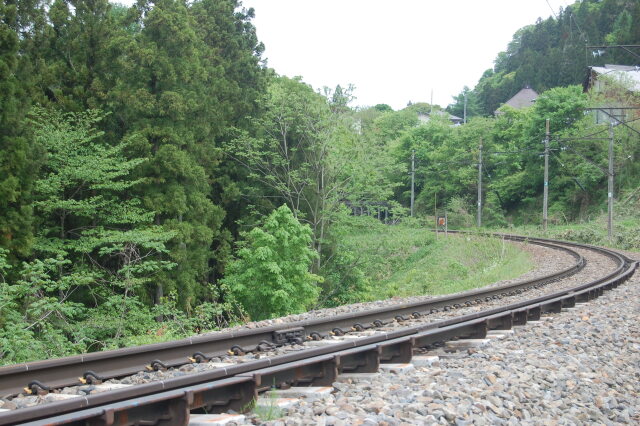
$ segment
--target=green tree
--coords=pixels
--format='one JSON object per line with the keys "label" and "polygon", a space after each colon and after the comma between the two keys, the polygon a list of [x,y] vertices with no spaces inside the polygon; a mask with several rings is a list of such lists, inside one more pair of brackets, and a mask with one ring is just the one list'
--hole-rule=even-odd
{"label": "green tree", "polygon": [[382,115],[375,120],[373,125],[376,136],[377,143],[380,145],[385,145],[396,139],[406,130],[418,125],[418,120],[417,113],[407,108],[399,111],[386,113]]}
{"label": "green tree", "polygon": [[256,109],[255,97],[264,90],[263,71],[260,66],[260,54],[262,50],[251,24],[252,11],[236,10],[237,1],[202,0],[187,4],[179,0],[139,1],[130,13],[140,30],[122,44],[123,53],[115,64],[120,77],[110,96],[114,133],[135,140],[129,155],[150,159],[136,170],[136,175],[145,179],[138,192],[145,205],[156,213],[155,222],[178,233],[169,246],[172,258],[178,267],[158,278],[154,299],[158,303],[168,291],[176,290],[182,306],[188,310],[200,299],[215,297],[208,285],[223,268],[232,234],[224,225],[233,229],[237,214],[225,220],[227,209],[239,208],[238,174],[222,157],[220,143],[228,137],[234,127],[245,129],[248,125],[246,117]]}
{"label": "green tree", "polygon": [[373,108],[378,111],[381,112],[393,112],[393,109],[387,104],[376,104]]}
{"label": "green tree", "polygon": [[109,91],[115,83],[116,76],[112,71],[114,62],[120,54],[117,46],[122,44],[123,28],[118,26],[117,13],[112,12],[112,5],[106,0],[55,0],[48,11],[51,28],[48,39],[48,49],[42,53],[47,65],[47,71],[43,76],[43,83],[48,85],[47,97],[59,107],[67,111],[83,111],[89,108],[103,108]]}
{"label": "green tree", "polygon": [[337,179],[336,170],[337,164],[329,160],[331,149],[336,140],[340,124],[336,122],[338,118],[331,110],[326,98],[314,92],[312,88],[296,79],[275,76],[270,85],[267,95],[263,98],[264,114],[257,120],[259,128],[257,137],[252,137],[246,132],[242,134],[232,143],[227,145],[227,153],[247,169],[251,178],[263,188],[267,189],[267,194],[287,203],[296,217],[309,224],[313,230],[314,246],[318,252],[322,254],[322,241],[328,221],[328,213],[336,208],[344,182]]}
{"label": "green tree", "polygon": [[475,116],[482,115],[478,103],[476,93],[466,86],[465,85],[460,94],[452,98],[454,102],[447,107],[446,112],[464,119],[465,109],[465,101],[466,103],[466,114],[467,120]]}
{"label": "green tree", "polygon": [[572,85],[582,83],[586,77],[584,65],[597,66],[607,63],[620,64],[636,64],[637,58],[622,49],[588,52],[585,65],[585,45],[594,44],[637,44],[640,40],[640,29],[632,24],[640,18],[640,5],[636,2],[620,0],[605,0],[603,1],[579,1],[560,11],[554,16],[519,29],[513,36],[505,51],[499,53],[495,61],[495,67],[484,74],[474,89],[483,115],[491,115],[498,106],[506,101],[527,84],[540,93],[555,87]]}
{"label": "green tree", "polygon": [[[43,356],[53,357],[118,345],[123,337],[145,332],[153,317],[141,301],[153,275],[174,266],[163,257],[167,251],[164,245],[175,235],[152,224],[154,213],[146,210],[138,199],[129,197],[128,193],[141,182],[131,176],[132,170],[145,159],[126,159],[124,152],[127,148],[127,141],[112,145],[105,142],[103,133],[95,129],[101,118],[100,112],[64,113],[37,108],[33,112],[29,123],[34,133],[34,141],[44,152],[43,164],[33,189],[34,205],[38,227],[37,239],[34,248],[35,259],[13,267],[13,280],[3,280],[0,301],[0,346],[5,358],[16,362]],[[5,252],[0,252],[0,273],[4,275],[7,268]]]}
{"label": "green tree", "polygon": [[30,102],[23,84],[19,78],[19,51],[20,43],[18,34],[19,20],[17,5],[10,2],[1,2],[0,7],[0,246],[10,250],[10,258],[24,257],[29,254],[33,241],[32,210],[30,205],[31,191],[36,163],[34,161],[35,156],[24,127],[23,121]]}
{"label": "green tree", "polygon": [[106,144],[103,132],[94,129],[103,117],[99,111],[63,114],[59,112],[36,109],[33,114],[32,122],[35,132],[35,141],[46,154],[41,176],[34,184],[34,205],[39,221],[39,231],[36,249],[41,258],[61,258],[73,260],[73,267],[60,267],[57,279],[62,279],[66,274],[84,271],[89,275],[95,275],[116,287],[116,293],[145,295],[150,276],[174,265],[161,257],[166,252],[165,244],[176,235],[153,224],[154,213],[143,206],[140,199],[126,195],[142,182],[132,176],[133,170],[147,160],[139,158],[126,159],[125,153],[131,141],[125,141],[115,145]]}
{"label": "green tree", "polygon": [[196,31],[194,22],[184,2],[173,0],[163,0],[155,2],[138,2],[135,10],[141,30],[122,46],[123,53],[116,64],[121,77],[112,95],[114,104],[114,115],[121,124],[119,130],[131,143],[129,155],[149,159],[136,169],[136,175],[144,180],[136,191],[146,208],[155,212],[155,223],[175,232],[176,236],[169,244],[171,258],[179,266],[157,277],[154,299],[159,304],[166,292],[176,289],[182,305],[188,309],[195,304],[196,299],[207,296],[213,240],[219,235],[224,213],[223,209],[213,203],[210,197],[211,184],[219,157],[213,142],[212,130],[218,118],[209,109],[214,99],[208,97],[207,79],[217,80],[216,74],[207,74],[212,70],[205,67],[203,44]]}
{"label": "green tree", "polygon": [[[427,211],[429,205],[433,206],[434,193],[438,193],[439,198],[449,192],[441,185],[433,185],[432,183],[439,180],[439,174],[451,168],[451,158],[445,158],[445,146],[453,136],[454,129],[446,116],[434,114],[429,121],[407,131],[396,141],[392,152],[398,163],[405,164],[405,170],[410,170],[412,153],[415,149],[416,173],[415,189],[417,207],[423,212]],[[398,195],[403,205],[408,207],[411,193],[410,176],[407,172],[403,178],[402,192]]]}
{"label": "green tree", "polygon": [[[189,124],[203,127],[195,130],[204,145],[214,144],[218,148],[231,137],[235,129],[244,130],[252,129],[254,124],[251,118],[261,116],[259,99],[263,97],[267,89],[267,71],[261,59],[264,47],[257,37],[255,29],[251,21],[254,17],[254,10],[242,8],[240,2],[235,0],[200,0],[193,3],[189,10],[195,21],[197,34],[203,42],[202,48],[204,65],[207,75],[205,85],[199,90],[204,104],[203,115]],[[238,224],[251,214],[248,205],[242,196],[255,191],[248,178],[245,170],[229,157],[225,156],[204,164],[209,173],[210,197],[214,204],[226,210],[221,231],[214,239],[210,281],[223,274],[225,264],[231,252],[232,240],[238,236]]]}
{"label": "green tree", "polygon": [[310,248],[312,232],[309,226],[300,224],[287,206],[283,205],[268,216],[261,227],[257,227],[245,234],[245,241],[239,245],[236,259],[229,264],[224,282],[230,292],[242,305],[253,320],[257,320],[303,312],[316,302],[320,290],[316,285],[322,278],[309,272],[313,260],[318,254]]}

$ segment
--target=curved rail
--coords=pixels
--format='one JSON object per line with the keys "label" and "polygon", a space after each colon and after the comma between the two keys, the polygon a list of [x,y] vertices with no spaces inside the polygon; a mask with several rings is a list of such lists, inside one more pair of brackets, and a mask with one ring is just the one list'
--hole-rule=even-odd
{"label": "curved rail", "polygon": [[[13,424],[47,418],[65,412],[71,413],[46,420],[50,424],[63,424],[71,422],[99,421],[103,424],[129,424],[122,419],[158,419],[162,416],[168,416],[176,421],[188,417],[190,409],[205,407],[210,413],[246,407],[259,391],[280,383],[295,384],[330,385],[340,372],[375,372],[380,363],[410,362],[413,348],[431,346],[436,343],[461,337],[482,338],[491,329],[507,329],[537,319],[545,312],[558,312],[564,307],[570,307],[598,296],[605,290],[615,287],[632,275],[639,264],[611,250],[573,243],[561,243],[571,246],[592,249],[617,261],[616,270],[603,278],[530,300],[436,322],[400,329],[387,333],[380,333],[350,341],[255,361],[186,376],[140,385],[130,388],[17,410],[0,414],[0,424]],[[554,245],[551,240],[529,239],[537,244]],[[480,294],[475,290],[465,293],[468,301]],[[439,303],[452,303],[456,296],[450,296],[446,302],[441,298],[433,299]],[[584,264],[584,259],[578,255],[575,267]],[[490,289],[499,293],[506,290],[504,286]],[[416,309],[403,304],[400,309]],[[74,411],[93,406],[78,413]],[[356,316],[350,315],[348,319],[353,321]],[[536,280],[528,284],[534,286]]]}
{"label": "curved rail", "polygon": [[539,278],[493,287],[475,289],[460,293],[442,296],[419,302],[400,304],[359,312],[347,313],[328,318],[321,318],[288,323],[255,329],[195,336],[186,339],[55,359],[18,364],[0,367],[0,395],[20,394],[26,386],[34,391],[53,389],[134,374],[139,371],[180,366],[197,360],[201,361],[226,354],[230,351],[236,354],[257,351],[266,341],[274,346],[299,343],[311,336],[317,339],[332,333],[342,334],[361,324],[385,324],[400,318],[412,317],[417,313],[431,313],[474,304],[522,292],[529,288],[542,286],[576,273],[585,267],[585,260],[577,252],[555,244],[550,240],[532,239],[511,235],[498,235],[502,238],[514,241],[525,241],[569,253],[576,259],[574,264],[562,270]]}

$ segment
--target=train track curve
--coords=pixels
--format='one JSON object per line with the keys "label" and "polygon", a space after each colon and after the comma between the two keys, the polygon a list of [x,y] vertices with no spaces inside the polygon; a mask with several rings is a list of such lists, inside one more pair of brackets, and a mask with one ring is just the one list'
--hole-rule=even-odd
{"label": "train track curve", "polygon": [[[500,286],[488,287],[414,303],[407,303],[378,309],[237,332],[195,337],[172,342],[4,367],[0,369],[0,391],[3,396],[27,391],[35,394],[56,393],[59,388],[84,384],[96,384],[144,370],[174,369],[189,363],[206,363],[222,354],[271,353],[274,349],[300,345],[305,342],[317,343],[307,349],[291,351],[246,362],[216,367],[200,372],[118,389],[0,413],[0,424],[187,424],[191,410],[204,409],[208,412],[240,411],[249,406],[259,393],[274,386],[330,386],[339,374],[376,372],[380,364],[409,362],[416,348],[433,348],[448,340],[485,337],[490,330],[504,330],[537,319],[545,312],[558,312],[577,303],[588,301],[629,279],[639,264],[614,251],[586,245],[510,235],[501,235],[505,239],[529,242],[569,254],[574,260],[570,266],[546,276]],[[575,278],[586,267],[588,260],[582,253],[592,253],[610,259],[611,269],[595,280],[582,281]],[[531,291],[559,282],[573,276],[573,284],[540,294]],[[358,338],[347,338],[352,333]]]}

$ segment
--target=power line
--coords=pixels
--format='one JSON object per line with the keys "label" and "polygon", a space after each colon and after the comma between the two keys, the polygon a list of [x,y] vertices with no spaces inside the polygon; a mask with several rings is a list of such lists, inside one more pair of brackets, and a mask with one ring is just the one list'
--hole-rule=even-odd
{"label": "power line", "polygon": [[[568,170],[564,163],[561,160],[558,155],[554,152],[552,152],[553,158],[560,164],[563,169]],[[575,176],[569,176],[581,189],[584,192],[588,192],[587,190]]]}
{"label": "power line", "polygon": [[561,145],[561,147],[567,150],[571,151],[582,158],[586,161],[594,166],[604,173],[606,175],[608,175],[608,171],[607,171],[595,162],[576,150],[571,147],[565,145]]}
{"label": "power line", "polygon": [[608,130],[609,129],[605,128],[594,133],[578,137],[570,138],[554,138],[551,140],[558,141],[563,141],[582,140],[587,139],[597,135],[604,132]]}
{"label": "power line", "polygon": [[573,15],[573,11],[571,11],[570,18],[571,21],[571,18],[574,23],[575,23],[576,27],[582,36],[584,41],[585,41],[585,44],[588,44],[588,38],[584,32],[582,31],[574,14]]}
{"label": "power line", "polygon": [[487,155],[502,155],[517,154],[525,152],[533,152],[539,154],[540,154],[539,150],[533,149],[521,149],[523,150],[509,151],[500,151],[488,152]]}
{"label": "power line", "polygon": [[591,46],[587,45],[586,48],[588,50],[597,50],[604,49],[617,48],[621,49],[634,56],[640,59],[640,55],[633,51],[629,49],[634,48],[640,48],[640,45],[607,45]]}
{"label": "power line", "polygon": [[558,19],[556,14],[553,8],[549,2],[549,0],[545,0],[547,4],[551,10],[551,11],[553,15],[556,20]]}

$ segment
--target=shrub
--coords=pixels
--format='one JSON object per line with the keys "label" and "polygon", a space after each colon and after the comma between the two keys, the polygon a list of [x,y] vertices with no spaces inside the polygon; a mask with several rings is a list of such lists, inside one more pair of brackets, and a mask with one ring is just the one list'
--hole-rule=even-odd
{"label": "shrub", "polygon": [[450,199],[447,205],[447,219],[449,228],[460,229],[471,227],[475,225],[475,218],[469,211],[469,203],[465,198],[456,196]]}
{"label": "shrub", "polygon": [[236,259],[229,264],[224,282],[231,294],[244,308],[253,320],[275,317],[304,311],[316,302],[319,290],[315,284],[323,279],[309,272],[310,264],[318,254],[310,248],[312,232],[308,225],[301,225],[287,206],[283,205],[268,216],[261,228],[255,228],[244,235],[245,241],[239,244]]}

